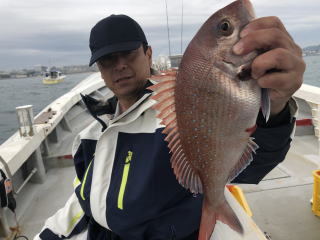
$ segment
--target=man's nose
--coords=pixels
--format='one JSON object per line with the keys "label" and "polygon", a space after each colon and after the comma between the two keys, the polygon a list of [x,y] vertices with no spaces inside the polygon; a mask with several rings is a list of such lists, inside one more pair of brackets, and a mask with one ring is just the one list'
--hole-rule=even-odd
{"label": "man's nose", "polygon": [[115,60],[115,69],[119,71],[126,69],[128,67],[127,63],[127,59],[124,56],[118,55]]}

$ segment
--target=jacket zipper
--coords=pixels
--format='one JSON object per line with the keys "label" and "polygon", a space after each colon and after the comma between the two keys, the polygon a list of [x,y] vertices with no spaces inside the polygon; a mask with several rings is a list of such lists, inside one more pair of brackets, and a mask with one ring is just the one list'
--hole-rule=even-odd
{"label": "jacket zipper", "polygon": [[89,165],[86,170],[81,186],[80,193],[80,197],[81,195],[82,200],[85,200],[86,199],[84,195],[84,190],[87,178],[88,173],[90,169],[92,163],[92,159]]}
{"label": "jacket zipper", "polygon": [[126,186],[128,178],[130,166],[131,161],[133,153],[132,151],[128,151],[128,154],[125,160],[122,177],[122,179],[119,191],[118,198],[118,208],[122,210],[123,210],[123,200]]}

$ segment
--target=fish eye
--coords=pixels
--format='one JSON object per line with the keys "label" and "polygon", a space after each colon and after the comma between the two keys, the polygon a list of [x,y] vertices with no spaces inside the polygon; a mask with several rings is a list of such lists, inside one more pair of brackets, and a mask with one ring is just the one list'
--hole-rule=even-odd
{"label": "fish eye", "polygon": [[229,22],[225,21],[226,22],[222,22],[220,26],[221,30],[225,32],[229,30],[230,25]]}
{"label": "fish eye", "polygon": [[230,22],[231,21],[226,20],[228,19],[224,19],[219,23],[218,28],[219,30],[222,35],[227,36],[231,35],[233,32],[233,27]]}

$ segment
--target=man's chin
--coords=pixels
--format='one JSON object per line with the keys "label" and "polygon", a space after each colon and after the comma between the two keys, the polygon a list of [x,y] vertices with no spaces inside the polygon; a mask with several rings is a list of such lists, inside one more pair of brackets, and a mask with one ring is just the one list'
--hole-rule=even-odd
{"label": "man's chin", "polygon": [[142,83],[133,83],[129,81],[125,83],[124,83],[120,85],[120,84],[114,89],[115,91],[114,90],[115,95],[121,98],[122,97],[134,97],[138,95],[139,93],[143,88],[145,84],[146,83],[140,82]]}
{"label": "man's chin", "polygon": [[135,88],[128,86],[127,87],[123,87],[123,88],[118,90],[115,94],[118,98],[123,98],[132,97],[137,94],[137,90]]}

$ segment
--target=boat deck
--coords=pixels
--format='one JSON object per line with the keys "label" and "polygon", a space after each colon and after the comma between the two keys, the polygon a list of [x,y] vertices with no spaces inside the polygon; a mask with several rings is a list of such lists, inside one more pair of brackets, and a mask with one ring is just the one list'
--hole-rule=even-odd
{"label": "boat deck", "polygon": [[[18,197],[24,198],[28,197],[24,200],[28,202],[23,206],[17,206],[17,213],[19,221],[22,231],[21,235],[26,235],[29,239],[33,239],[34,236],[39,233],[43,226],[46,219],[54,214],[58,210],[63,207],[69,197],[73,193],[73,188],[72,184],[75,176],[75,171],[73,166],[58,168],[54,168],[50,169],[47,173],[47,178],[44,184],[38,184],[30,183],[26,186]],[[29,194],[31,190],[33,194]],[[27,208],[24,206],[28,206]]]}
{"label": "boat deck", "polygon": [[[320,218],[315,216],[311,210],[310,200],[312,196],[312,191],[313,181],[311,172],[316,169],[320,168],[319,143],[316,137],[312,136],[299,136],[294,139],[290,150],[284,162],[271,172],[266,177],[259,185],[241,185],[253,213],[253,219],[259,227],[270,235],[272,240],[320,240]],[[20,223],[23,230],[23,234],[32,239],[35,234],[39,232],[43,225],[44,221],[61,207],[62,207],[72,192],[72,182],[75,175],[74,169],[71,167],[57,168],[50,169],[47,174],[47,179],[44,184],[29,184],[18,197],[28,196],[28,203],[24,205],[29,207],[23,210],[20,205],[17,210]],[[31,190],[34,194],[29,194]]]}
{"label": "boat deck", "polygon": [[312,197],[313,189],[313,184],[312,171],[320,168],[319,143],[316,137],[312,136],[299,136],[294,139],[290,150],[284,162],[266,176],[264,180],[257,185],[240,185],[244,191],[248,202],[253,213],[253,219],[261,229],[269,234],[272,240],[320,240],[320,217],[315,216],[311,210],[311,205],[310,201]]}

